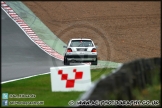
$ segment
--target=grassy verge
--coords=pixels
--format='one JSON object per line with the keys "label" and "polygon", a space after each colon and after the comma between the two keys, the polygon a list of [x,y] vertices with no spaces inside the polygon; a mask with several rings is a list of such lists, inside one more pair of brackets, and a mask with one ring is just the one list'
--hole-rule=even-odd
{"label": "grassy verge", "polygon": [[[46,74],[48,75],[43,75],[19,81],[12,82],[4,84],[1,87],[2,93],[17,94],[35,94],[36,96],[36,98],[10,98],[7,100],[12,101],[43,101],[44,103],[44,105],[36,105],[39,107],[49,107],[64,106],[68,106],[68,102],[71,100],[75,100],[84,92],[52,92],[51,89],[51,85],[50,74]],[[153,80],[152,85],[147,85],[145,89],[141,90],[137,89],[133,89],[133,94],[137,101],[138,100],[150,100],[148,101],[158,100],[161,105],[161,84],[159,75],[157,72],[161,71],[157,69],[152,71],[155,71],[151,73],[155,73],[153,77],[152,76]],[[97,80],[101,75],[105,74],[109,74],[114,69],[110,68],[106,68],[104,69],[92,69],[91,71],[91,75],[92,81]],[[18,107],[18,105],[10,105],[8,106]],[[23,106],[25,106],[24,104]],[[35,104],[34,106],[36,106]]]}
{"label": "grassy verge", "polygon": [[[26,79],[19,81],[12,82],[3,84],[1,87],[2,93],[15,94],[35,94],[36,96],[36,98],[10,98],[7,100],[12,101],[44,101],[44,105],[38,105],[39,107],[50,106],[68,106],[68,102],[71,100],[75,100],[84,92],[52,92],[51,89],[51,83],[50,74],[46,74],[48,75],[43,75],[31,78]],[[112,70],[112,68],[106,68],[104,69],[92,69],[91,71],[91,75],[92,81],[93,81],[99,78],[101,75],[110,73]],[[18,107],[18,105],[10,105],[8,106],[13,106]],[[24,104],[23,106],[25,106]],[[34,106],[36,106],[35,104]]]}

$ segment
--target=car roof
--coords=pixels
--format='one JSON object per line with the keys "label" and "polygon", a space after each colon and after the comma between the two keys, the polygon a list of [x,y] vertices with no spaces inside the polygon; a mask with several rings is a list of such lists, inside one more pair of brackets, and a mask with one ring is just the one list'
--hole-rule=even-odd
{"label": "car roof", "polygon": [[72,38],[74,39],[70,39],[73,40],[92,40],[88,38]]}

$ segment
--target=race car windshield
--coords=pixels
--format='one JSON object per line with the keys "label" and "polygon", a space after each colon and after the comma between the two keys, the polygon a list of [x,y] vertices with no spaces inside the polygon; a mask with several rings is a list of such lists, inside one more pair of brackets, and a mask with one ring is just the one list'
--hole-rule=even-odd
{"label": "race car windshield", "polygon": [[93,47],[93,44],[91,40],[72,40],[72,43],[71,41],[70,47]]}

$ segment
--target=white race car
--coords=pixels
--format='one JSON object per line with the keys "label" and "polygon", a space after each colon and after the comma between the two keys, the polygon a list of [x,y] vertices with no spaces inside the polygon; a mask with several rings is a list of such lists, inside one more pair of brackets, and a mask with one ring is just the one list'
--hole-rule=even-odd
{"label": "white race car", "polygon": [[77,39],[71,39],[68,44],[67,46],[63,46],[65,49],[66,47],[66,50],[64,56],[64,65],[70,65],[70,62],[74,62],[72,63],[78,62],[82,63],[87,62],[91,62],[91,65],[97,65],[98,60],[97,59],[97,52],[96,47],[98,46],[95,46],[94,42],[90,39],[83,38],[79,38]]}

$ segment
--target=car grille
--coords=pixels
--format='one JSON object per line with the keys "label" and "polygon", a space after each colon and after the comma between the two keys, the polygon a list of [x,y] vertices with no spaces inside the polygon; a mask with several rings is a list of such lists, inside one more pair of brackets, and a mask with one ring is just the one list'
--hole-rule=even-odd
{"label": "car grille", "polygon": [[87,48],[77,48],[77,51],[87,51]]}

